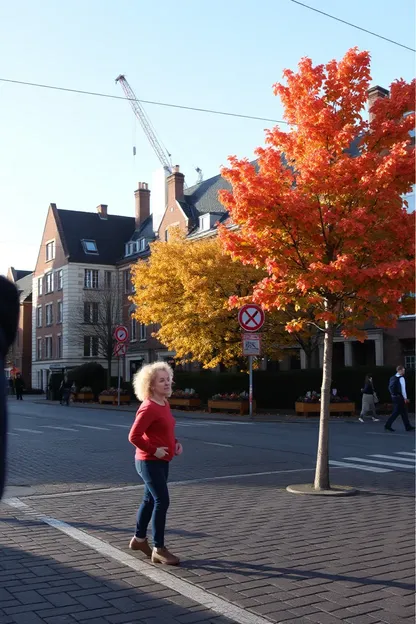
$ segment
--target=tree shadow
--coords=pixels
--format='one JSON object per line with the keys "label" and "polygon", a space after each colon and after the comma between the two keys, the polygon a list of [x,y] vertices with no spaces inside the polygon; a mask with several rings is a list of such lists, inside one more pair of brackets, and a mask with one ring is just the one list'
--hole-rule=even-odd
{"label": "tree shadow", "polygon": [[312,570],[304,570],[297,568],[286,568],[262,564],[256,564],[232,560],[232,561],[217,559],[213,560],[203,559],[196,560],[184,561],[182,567],[186,567],[187,570],[205,570],[212,573],[239,574],[244,577],[252,577],[254,574],[259,577],[264,579],[281,578],[289,579],[293,581],[302,581],[306,579],[319,579],[331,581],[338,581],[351,582],[359,584],[397,588],[405,590],[414,591],[416,585],[398,581],[338,574],[334,574]]}

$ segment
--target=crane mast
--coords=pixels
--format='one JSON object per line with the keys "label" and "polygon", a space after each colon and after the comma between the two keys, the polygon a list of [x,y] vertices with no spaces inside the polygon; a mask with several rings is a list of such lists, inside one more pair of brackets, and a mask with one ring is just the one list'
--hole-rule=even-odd
{"label": "crane mast", "polygon": [[116,83],[120,83],[126,97],[129,101],[135,115],[139,121],[150,143],[160,162],[167,173],[172,173],[172,166],[170,160],[170,155],[162,146],[144,110],[134,93],[124,75],[120,74],[116,79]]}

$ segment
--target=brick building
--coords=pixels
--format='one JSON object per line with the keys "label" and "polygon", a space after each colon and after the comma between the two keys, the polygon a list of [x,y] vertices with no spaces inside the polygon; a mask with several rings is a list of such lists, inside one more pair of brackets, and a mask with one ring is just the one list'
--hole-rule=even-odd
{"label": "brick building", "polygon": [[10,267],[7,274],[7,278],[14,283],[19,292],[20,309],[18,329],[16,335],[16,339],[9,352],[6,373],[8,377],[14,368],[20,372],[27,386],[31,385],[32,345],[32,271],[17,270],[13,267]]}

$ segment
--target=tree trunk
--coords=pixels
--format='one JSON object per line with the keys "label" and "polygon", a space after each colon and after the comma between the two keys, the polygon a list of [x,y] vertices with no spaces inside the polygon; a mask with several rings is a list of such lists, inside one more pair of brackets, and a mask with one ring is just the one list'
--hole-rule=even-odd
{"label": "tree trunk", "polygon": [[333,339],[334,329],[332,323],[325,322],[324,346],[323,363],[323,370],[321,392],[319,435],[316,469],[315,475],[314,488],[318,490],[323,490],[330,489],[329,472],[329,420],[330,396],[332,371]]}

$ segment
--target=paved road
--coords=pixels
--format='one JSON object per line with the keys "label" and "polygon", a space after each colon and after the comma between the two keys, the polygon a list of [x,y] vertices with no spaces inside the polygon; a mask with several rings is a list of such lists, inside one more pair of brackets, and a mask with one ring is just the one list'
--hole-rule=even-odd
{"label": "paved road", "polygon": [[[126,439],[133,414],[71,406],[66,407],[10,402],[8,505],[2,504],[3,519],[0,530],[17,565],[19,557],[48,556],[54,563],[41,564],[49,570],[58,561],[77,570],[76,587],[59,584],[61,606],[53,605],[51,579],[40,579],[47,587],[33,589],[46,604],[23,611],[39,618],[32,623],[90,622],[184,622],[236,622],[260,624],[267,622],[373,624],[384,622],[395,624],[413,621],[413,582],[414,542],[413,509],[415,439],[398,423],[394,434],[384,433],[383,423],[331,423],[331,481],[358,486],[361,492],[357,497],[333,500],[296,497],[285,492],[286,484],[312,481],[318,431],[317,424],[248,423],[177,420],[177,434],[184,446],[184,455],[172,461],[171,480],[172,505],[169,514],[169,543],[183,558],[182,568],[151,578],[152,567],[127,554],[126,547],[132,528],[141,488],[133,467],[133,450]],[[6,598],[20,602],[10,606],[0,593],[0,614],[10,622],[32,622],[8,611],[25,607],[10,586]],[[90,584],[88,614],[79,598],[83,583]],[[28,549],[18,540],[32,533],[34,546]],[[145,599],[138,589],[138,577],[153,597]],[[146,611],[143,604],[163,597]],[[68,614],[73,603],[81,615]],[[182,602],[182,611],[171,611]],[[34,565],[27,561],[18,566]]]}

